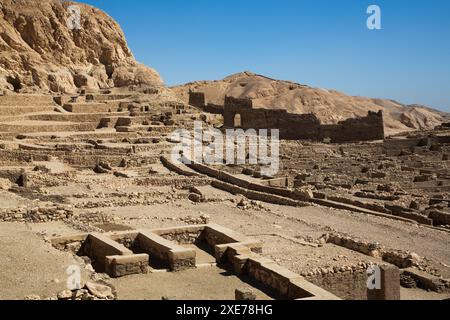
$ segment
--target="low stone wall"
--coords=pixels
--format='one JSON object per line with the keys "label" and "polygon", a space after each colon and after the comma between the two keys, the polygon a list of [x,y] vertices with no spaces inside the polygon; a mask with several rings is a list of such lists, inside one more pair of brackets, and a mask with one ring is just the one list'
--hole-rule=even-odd
{"label": "low stone wall", "polygon": [[367,203],[363,202],[342,197],[334,196],[328,196],[327,200],[333,201],[346,204],[369,210],[402,218],[417,222],[426,225],[433,225],[433,220],[426,216],[420,214],[408,208],[404,208],[387,204],[384,206],[373,203]]}
{"label": "low stone wall", "polygon": [[391,205],[387,203],[386,202],[385,207],[392,212],[392,215],[412,220],[425,225],[433,225],[433,220],[426,216],[420,214],[411,209],[402,207],[401,206]]}
{"label": "low stone wall", "polygon": [[136,274],[144,274],[148,272],[148,266],[149,256],[146,254],[135,254],[133,255],[127,255],[107,256],[105,259],[105,272],[109,275],[114,278],[122,277],[127,275]]}
{"label": "low stone wall", "polygon": [[307,206],[306,201],[333,208],[360,212],[408,222],[416,222],[427,225],[432,225],[433,221],[428,217],[412,212],[394,212],[388,208],[380,205],[363,202],[341,197],[329,197],[326,199],[306,198],[303,193],[287,188],[281,188],[260,184],[250,182],[227,173],[198,163],[193,163],[186,165],[198,172],[202,173],[219,180],[211,183],[213,187],[235,194],[240,194],[250,199],[260,201],[282,205],[295,206]]}
{"label": "low stone wall", "polygon": [[238,194],[242,195],[251,200],[259,201],[281,205],[292,206],[305,206],[309,205],[303,202],[290,199],[279,196],[266,193],[248,190],[234,185],[219,181],[214,181],[210,184],[214,187],[228,192],[236,195]]}
{"label": "low stone wall", "polygon": [[367,203],[342,197],[334,196],[328,196],[327,199],[333,201],[339,202],[347,204],[352,205],[366,209],[376,211],[382,213],[388,214],[392,214],[392,211],[385,208],[384,206],[375,204]]}
{"label": "low stone wall", "polygon": [[196,225],[192,226],[173,228],[164,228],[152,230],[152,232],[160,236],[165,239],[169,240],[182,245],[185,244],[193,244],[198,241],[202,241],[202,234],[206,225]]}
{"label": "low stone wall", "polygon": [[137,243],[140,250],[147,253],[151,256],[156,256],[161,261],[166,262],[171,271],[180,271],[191,268],[195,268],[196,264],[196,253],[194,249],[187,249],[170,241],[169,241],[158,235],[152,232],[146,231],[140,231],[136,239]]}
{"label": "low stone wall", "polygon": [[[118,167],[121,163],[125,156],[126,157],[130,166],[135,167],[139,167],[144,159],[132,153],[132,146],[129,147],[129,153],[124,153],[124,149],[96,149],[74,150],[70,151],[52,150],[52,156],[58,158],[63,162],[74,166],[86,168],[95,166],[99,161],[107,161],[112,167]],[[36,150],[0,150],[0,162],[3,166],[25,164],[35,161],[49,161],[50,157],[47,150],[40,151]],[[159,156],[145,158],[146,164],[153,164],[157,163]]]}
{"label": "low stone wall", "polygon": [[190,177],[195,176],[199,176],[197,173],[185,170],[176,165],[170,161],[170,160],[163,156],[161,156],[160,159],[161,162],[166,168],[179,174],[182,175]]}
{"label": "low stone wall", "polygon": [[284,178],[278,178],[261,181],[261,184],[266,186],[278,188],[287,188],[293,185],[293,181],[291,178],[287,177],[282,177]]}
{"label": "low stone wall", "polygon": [[25,208],[9,209],[2,209],[0,212],[0,221],[7,222],[17,222],[40,223],[52,221],[60,221],[68,219],[72,219],[74,216],[73,210],[62,206],[56,206],[54,207],[42,207],[30,209]]}
{"label": "low stone wall", "polygon": [[440,293],[445,292],[450,292],[450,281],[434,276],[418,270],[414,268],[406,268],[408,269],[402,270],[402,274],[412,278],[418,287],[427,290],[429,290]]}
{"label": "low stone wall", "polygon": [[236,274],[249,276],[275,292],[275,294],[284,299],[306,299],[329,300],[337,300],[338,298],[329,292],[309,282],[299,275],[284,268],[278,265],[273,261],[269,259],[253,253],[249,248],[239,243],[229,245],[223,256],[224,260],[230,264]]}
{"label": "low stone wall", "polygon": [[214,178],[219,179],[220,174],[220,170],[214,169],[202,164],[192,162],[189,164],[187,164],[187,166],[196,171]]}
{"label": "low stone wall", "polygon": [[426,268],[427,266],[423,258],[420,257],[414,253],[397,250],[388,249],[377,243],[370,242],[357,239],[348,236],[337,234],[327,234],[323,236],[325,242],[334,244],[372,257],[379,258],[386,262],[394,265],[402,269],[412,267]]}
{"label": "low stone wall", "polygon": [[111,111],[112,112],[117,112],[118,110],[118,106],[114,106],[109,104],[103,103],[68,103],[63,106],[64,109],[69,112],[74,113],[102,113]]}
{"label": "low stone wall", "polygon": [[210,246],[214,247],[218,245],[233,243],[240,242],[247,242],[249,239],[245,236],[230,229],[214,224],[206,225],[203,234],[203,238]]}
{"label": "low stone wall", "polygon": [[114,221],[113,217],[107,214],[99,212],[91,212],[79,214],[75,214],[71,207],[61,206],[48,206],[50,207],[27,208],[5,209],[0,210],[0,221],[5,222],[39,223],[42,223],[54,221],[64,221],[72,224],[73,223],[82,224],[88,226],[97,224],[110,223]]}
{"label": "low stone wall", "polygon": [[194,163],[195,162],[187,165],[196,171],[217,179],[224,182],[231,184],[238,187],[255,191],[273,194],[285,197],[292,197],[293,193],[291,189],[286,189],[253,183],[247,180],[239,178],[233,175],[223,171],[212,168],[202,164]]}
{"label": "low stone wall", "polygon": [[107,271],[107,267],[106,256],[117,256],[132,255],[133,252],[117,242],[114,241],[110,238],[104,235],[96,233],[90,233],[82,245],[81,251],[83,255],[87,256],[92,259],[92,264],[96,270],[100,272]]}
{"label": "low stone wall", "polygon": [[367,269],[361,268],[354,270],[348,270],[341,272],[340,271],[331,273],[316,275],[318,276],[307,276],[306,279],[312,283],[328,291],[345,300],[367,300]]}
{"label": "low stone wall", "polygon": [[[151,258],[155,257],[169,262],[171,270],[177,271],[196,266],[196,250],[185,248],[163,237],[168,237],[191,243],[195,241],[203,241],[214,248],[215,255],[218,263],[228,263],[238,275],[247,275],[274,291],[280,296],[286,299],[309,299],[332,300],[339,298],[309,282],[299,275],[281,267],[271,260],[258,255],[262,250],[262,243],[234,231],[215,224],[203,225],[127,232],[127,231],[102,234],[95,233],[74,235],[74,236],[51,239],[52,245],[61,250],[68,250],[80,255],[86,255],[90,257],[98,270],[105,270],[111,277],[118,277],[130,274],[147,273],[147,265]],[[147,252],[143,254],[134,254],[130,249],[132,247],[134,251]],[[184,236],[180,238],[180,234],[188,234],[188,242]]]}

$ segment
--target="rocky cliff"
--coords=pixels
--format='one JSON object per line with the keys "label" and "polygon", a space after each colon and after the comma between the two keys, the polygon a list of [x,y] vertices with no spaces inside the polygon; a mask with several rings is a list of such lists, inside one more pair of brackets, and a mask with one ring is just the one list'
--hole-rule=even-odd
{"label": "rocky cliff", "polygon": [[325,124],[334,124],[345,119],[366,116],[369,111],[383,111],[387,134],[392,134],[419,129],[430,129],[440,125],[446,114],[418,105],[410,106],[391,100],[349,96],[334,90],[315,88],[293,82],[277,80],[249,72],[243,72],[228,77],[222,80],[194,82],[172,88],[187,104],[189,97],[189,91],[204,92],[208,102],[219,105],[223,105],[225,95],[237,98],[251,98],[255,107],[285,109],[292,113],[313,113]]}
{"label": "rocky cliff", "polygon": [[[71,93],[82,87],[98,89],[138,84],[161,86],[163,82],[158,73],[154,70],[136,62],[119,25],[110,17],[100,10],[87,5],[72,2],[53,0],[0,0],[0,89],[6,89],[25,92],[36,91],[47,91]],[[81,13],[78,25],[69,23],[74,14],[67,9],[72,5],[77,5]]]}

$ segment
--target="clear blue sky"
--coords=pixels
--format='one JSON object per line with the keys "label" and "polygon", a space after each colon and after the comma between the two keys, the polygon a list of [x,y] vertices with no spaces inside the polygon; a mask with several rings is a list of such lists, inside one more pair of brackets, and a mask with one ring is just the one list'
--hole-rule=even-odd
{"label": "clear blue sky", "polygon": [[[232,0],[80,0],[102,9],[118,21],[124,30],[130,47],[139,61],[156,68],[169,86],[197,80],[220,79],[230,74],[247,70],[280,79],[289,80],[313,86],[339,90],[352,95],[394,99],[404,103],[417,103],[424,104],[450,112],[450,1],[443,0]],[[372,4],[380,5],[382,12],[382,30],[371,31],[366,28],[367,7]]]}

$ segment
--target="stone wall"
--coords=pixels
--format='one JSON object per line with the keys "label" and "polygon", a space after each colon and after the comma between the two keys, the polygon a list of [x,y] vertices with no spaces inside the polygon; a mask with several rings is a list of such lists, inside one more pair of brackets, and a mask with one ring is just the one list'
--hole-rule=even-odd
{"label": "stone wall", "polygon": [[26,208],[4,209],[0,210],[0,221],[5,222],[17,222],[38,223],[42,223],[54,221],[64,221],[71,224],[80,224],[88,226],[99,224],[110,223],[114,221],[113,217],[107,214],[100,212],[90,212],[79,214],[75,214],[73,208],[61,205],[59,206],[53,206],[30,208]]}
{"label": "stone wall", "polygon": [[382,111],[377,112],[379,113],[369,111],[367,116],[358,118],[350,119],[340,122],[336,125],[321,125],[320,132],[320,139],[323,140],[329,138],[334,143],[338,143],[358,141],[362,141],[383,140],[385,137],[383,115]]}
{"label": "stone wall", "polygon": [[8,209],[4,209],[0,211],[0,221],[7,222],[17,222],[40,223],[52,221],[60,221],[73,218],[74,217],[73,210],[66,208],[62,206],[55,206],[53,207],[43,207],[30,209],[24,208]]}
{"label": "stone wall", "polygon": [[393,265],[401,269],[413,267],[417,267],[420,270],[426,270],[431,273],[435,272],[428,264],[426,260],[414,253],[386,248],[378,243],[370,242],[354,238],[346,235],[336,234],[327,234],[323,236],[325,242],[334,244],[372,257],[379,258],[383,261]]}
{"label": "stone wall", "polygon": [[189,105],[196,107],[204,111],[205,112],[214,114],[218,114],[222,115],[223,113],[223,106],[218,105],[211,103],[208,102],[206,98],[205,93],[201,92],[192,92],[192,90],[189,94]]}
{"label": "stone wall", "polygon": [[345,300],[367,300],[367,276],[366,269],[361,268],[356,270],[347,270],[342,272],[330,273],[322,275],[322,274],[315,276],[307,276],[306,279],[312,283],[328,291]]}
{"label": "stone wall", "polygon": [[432,210],[434,211],[431,211],[429,216],[433,221],[435,225],[450,225],[450,214],[448,213],[436,210]]}
{"label": "stone wall", "polygon": [[239,243],[228,245],[223,255],[222,263],[226,261],[230,264],[234,272],[239,275],[244,275],[249,277],[264,285],[266,288],[270,289],[277,298],[284,299],[307,299],[330,300],[338,299],[335,295],[321,288],[306,280],[301,276],[276,264],[273,260],[266,258],[254,253],[247,247]]}

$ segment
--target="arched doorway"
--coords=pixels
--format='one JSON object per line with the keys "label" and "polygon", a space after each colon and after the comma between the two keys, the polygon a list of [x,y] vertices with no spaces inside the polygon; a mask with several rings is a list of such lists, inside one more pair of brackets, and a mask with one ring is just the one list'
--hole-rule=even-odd
{"label": "arched doorway", "polygon": [[241,115],[239,114],[235,114],[234,119],[234,127],[237,128],[241,128],[242,126],[242,122]]}

